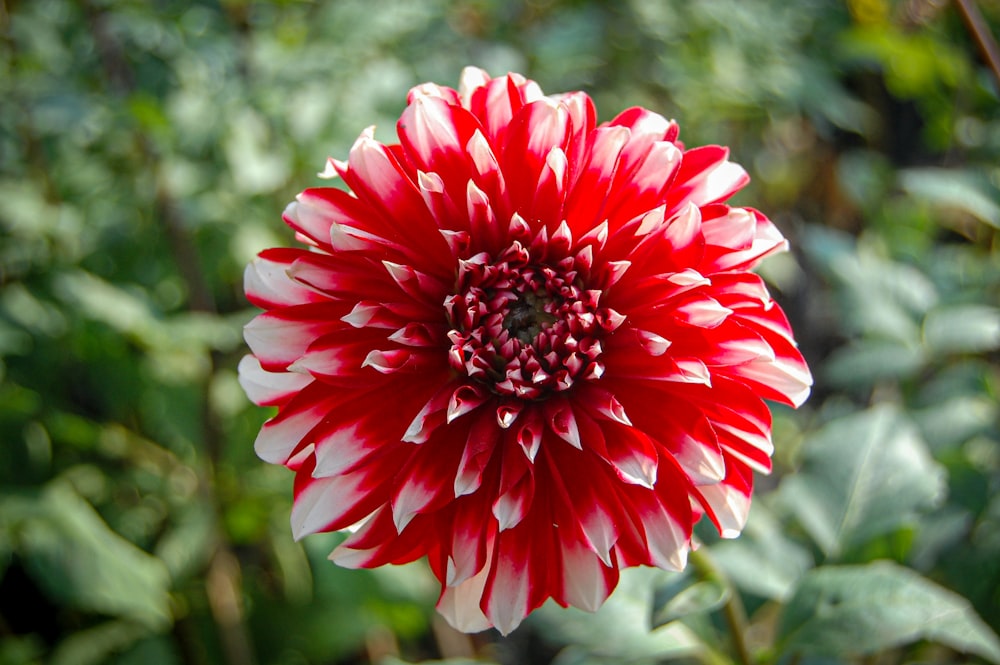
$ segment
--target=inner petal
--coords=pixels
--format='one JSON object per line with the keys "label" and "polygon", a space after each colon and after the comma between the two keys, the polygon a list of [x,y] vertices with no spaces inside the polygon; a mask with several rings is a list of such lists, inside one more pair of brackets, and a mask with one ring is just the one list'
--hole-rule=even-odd
{"label": "inner petal", "polygon": [[603,373],[600,338],[619,324],[622,317],[600,305],[600,292],[586,289],[572,261],[563,261],[554,266],[536,260],[519,241],[515,241],[495,258],[483,253],[462,261],[456,291],[444,300],[450,328],[448,336],[452,343],[449,358],[453,368],[496,394],[536,400],[570,389],[577,381],[599,378]]}

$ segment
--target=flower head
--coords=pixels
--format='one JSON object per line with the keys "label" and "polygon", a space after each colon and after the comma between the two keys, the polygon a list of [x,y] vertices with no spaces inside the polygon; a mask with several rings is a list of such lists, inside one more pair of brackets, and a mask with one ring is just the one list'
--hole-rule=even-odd
{"label": "flower head", "polygon": [[752,268],[764,257],[787,247],[784,238],[762,213],[723,203],[749,179],[721,146],[684,148],[676,123],[637,107],[598,126],[591,98],[580,92],[546,97],[535,83],[513,73],[497,79],[470,67],[456,90],[427,83],[412,90],[397,126],[399,144],[384,145],[363,131],[345,162],[330,159],[325,176],[340,177],[347,188],[308,188],[286,209],[284,218],[308,249],[267,249],[247,268],[245,288],[249,300],[266,310],[245,327],[251,352],[240,364],[241,382],[255,403],[278,407],[277,415],[264,424],[255,444],[259,457],[296,471],[292,528],[297,538],[319,531],[352,530],[330,557],[344,567],[372,567],[426,557],[442,588],[438,609],[453,625],[468,632],[494,626],[507,634],[546,599],[594,611],[617,585],[620,568],[639,565],[683,569],[694,523],[706,514],[725,538],[739,534],[748,514],[753,472],[771,469],[770,415],[763,398],[798,406],[808,394],[811,378],[785,318]]}

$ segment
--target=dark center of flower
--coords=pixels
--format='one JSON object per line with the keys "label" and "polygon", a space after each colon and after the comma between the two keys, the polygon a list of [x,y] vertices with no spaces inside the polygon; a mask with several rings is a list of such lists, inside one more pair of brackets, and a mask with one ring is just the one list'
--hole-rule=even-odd
{"label": "dark center of flower", "polygon": [[495,259],[484,253],[461,262],[456,291],[444,303],[451,329],[447,335],[452,343],[448,359],[454,369],[487,386],[496,393],[530,399],[541,399],[553,393],[568,390],[576,381],[599,378],[603,374],[601,337],[620,323],[620,317],[610,309],[599,306],[600,291],[586,289],[571,258],[555,266],[533,262],[527,249],[517,241]]}
{"label": "dark center of flower", "polygon": [[507,313],[503,320],[503,328],[521,342],[527,344],[532,342],[542,330],[559,319],[544,308],[551,303],[551,299],[547,298],[546,294],[527,293],[519,295],[516,301],[509,304]]}

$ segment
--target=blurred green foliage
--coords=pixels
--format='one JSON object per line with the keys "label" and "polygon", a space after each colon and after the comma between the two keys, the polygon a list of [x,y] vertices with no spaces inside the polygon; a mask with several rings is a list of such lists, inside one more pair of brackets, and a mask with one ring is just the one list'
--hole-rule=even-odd
{"label": "blurred green foliage", "polygon": [[[395,663],[445,656],[448,663],[652,664],[678,658],[706,663],[954,662],[967,656],[1000,663],[1000,188],[1000,107],[997,88],[955,6],[936,0],[727,0],[339,1],[5,0],[0,7],[0,664]],[[818,377],[814,396],[802,411],[775,413],[776,472],[762,480],[747,532],[737,541],[718,542],[707,529],[694,567],[682,575],[633,570],[597,616],[547,607],[510,638],[457,636],[432,615],[436,586],[423,566],[346,572],[324,560],[338,536],[316,536],[296,545],[289,536],[290,477],[255,459],[251,444],[266,414],[248,404],[235,378],[243,325],[254,314],[242,297],[242,268],[259,249],[291,242],[279,213],[330,155],[342,157],[362,128],[375,123],[379,139],[390,140],[407,88],[424,80],[454,85],[464,64],[528,74],[550,92],[583,88],[593,94],[602,118],[639,104],[679,119],[687,144],[724,143],[755,178],[738,200],[766,211],[792,240],[795,251],[763,266]],[[987,28],[1000,28],[1000,3],[980,0]]]}

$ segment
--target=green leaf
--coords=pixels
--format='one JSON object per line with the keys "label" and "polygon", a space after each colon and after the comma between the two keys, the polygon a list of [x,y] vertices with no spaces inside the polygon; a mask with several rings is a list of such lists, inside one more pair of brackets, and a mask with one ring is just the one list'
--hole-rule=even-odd
{"label": "green leaf", "polygon": [[123,651],[145,635],[146,631],[140,626],[124,620],[115,620],[106,622],[85,630],[79,630],[71,634],[57,646],[50,660],[51,665],[98,665],[106,662],[111,655]]}
{"label": "green leaf", "polygon": [[913,196],[927,201],[937,207],[947,210],[957,210],[972,216],[993,227],[1000,228],[1000,207],[991,195],[983,190],[989,184],[973,173],[940,168],[908,169],[900,174],[900,183],[903,189]]}
{"label": "green leaf", "polygon": [[783,600],[789,596],[798,580],[813,564],[813,558],[810,552],[787,537],[781,524],[760,497],[753,504],[748,522],[740,538],[733,540],[725,540],[712,545],[710,553],[713,560],[739,588],[762,597]]}
{"label": "green leaf", "polygon": [[918,373],[925,363],[924,354],[919,346],[904,343],[878,340],[861,340],[840,348],[832,353],[824,367],[825,378],[833,385],[848,387],[869,387],[879,381],[888,379],[895,380],[909,377]]}
{"label": "green leaf", "polygon": [[984,394],[955,394],[913,413],[914,419],[922,431],[925,439],[935,453],[960,444],[989,429],[1000,416],[1000,407],[995,400]]}
{"label": "green leaf", "polygon": [[170,624],[169,593],[170,577],[162,563],[110,529],[93,507],[65,484],[53,481],[40,495],[33,497],[16,496],[0,499],[1,526],[10,532],[14,549],[21,557],[36,583],[52,598],[59,602],[82,610],[121,617],[153,629],[160,629]]}
{"label": "green leaf", "polygon": [[841,233],[818,227],[808,229],[803,238],[803,247],[809,255],[836,284],[841,316],[839,323],[848,330],[883,339],[916,345],[920,340],[919,323],[923,316],[940,298],[933,282],[918,268],[890,259],[887,250],[876,235],[871,234],[863,236],[856,241]]}
{"label": "green leaf", "polygon": [[853,548],[863,545],[873,538],[912,523],[921,510],[934,504],[944,493],[944,473],[930,457],[915,429],[892,406],[879,406],[864,412],[837,419],[829,423],[804,444],[804,463],[800,472],[785,479],[779,488],[779,501],[797,516],[798,520],[828,557],[836,557]]}
{"label": "green leaf", "polygon": [[975,353],[995,350],[1000,347],[1000,308],[970,304],[943,306],[932,310],[925,319],[923,332],[926,344],[932,351],[940,353]]}
{"label": "green leaf", "polygon": [[674,622],[650,631],[650,614],[653,586],[663,575],[658,571],[643,569],[627,569],[622,572],[619,587],[596,613],[588,613],[574,608],[564,609],[548,604],[527,620],[535,624],[541,634],[559,644],[575,644],[570,662],[594,665],[600,663],[615,664],[628,662],[634,665],[658,663],[665,659],[696,655],[705,651],[706,647],[693,632],[681,622]]}
{"label": "green leaf", "polygon": [[1000,664],[1000,640],[978,616],[966,599],[897,564],[882,561],[863,566],[829,566],[814,570],[806,576],[783,611],[778,623],[778,644],[783,652],[835,656],[839,658],[867,655],[920,640],[937,642],[962,652],[975,654]]}
{"label": "green leaf", "polygon": [[698,580],[689,574],[683,573],[674,577],[666,584],[657,588],[654,595],[653,627],[657,627],[690,615],[710,612],[722,606],[729,598],[730,593],[728,588],[717,580]]}

